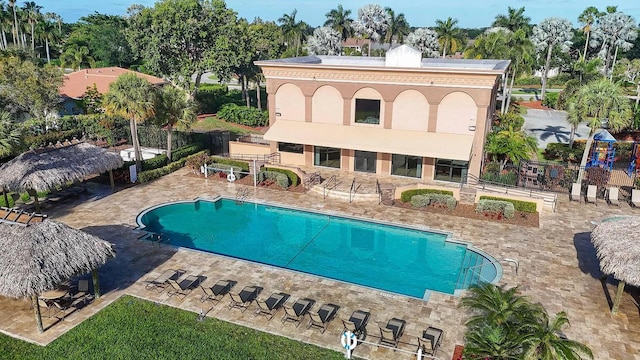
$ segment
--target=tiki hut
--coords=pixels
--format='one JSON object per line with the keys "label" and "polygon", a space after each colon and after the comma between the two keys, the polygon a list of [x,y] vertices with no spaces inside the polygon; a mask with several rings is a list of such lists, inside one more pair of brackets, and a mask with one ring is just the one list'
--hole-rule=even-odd
{"label": "tiki hut", "polygon": [[0,269],[0,296],[19,298],[29,296],[33,305],[39,332],[44,332],[38,301],[39,294],[55,289],[62,283],[78,275],[93,272],[96,297],[100,296],[96,269],[110,258],[115,256],[111,244],[97,237],[34,213],[25,213],[20,210],[0,208]]}
{"label": "tiki hut", "polygon": [[596,225],[591,233],[591,241],[595,247],[598,259],[600,260],[600,269],[606,275],[611,275],[619,281],[617,290],[611,312],[615,314],[617,312],[624,289],[626,283],[636,286],[640,286],[640,233],[637,232],[640,227],[640,217],[632,216],[618,216],[606,219]]}
{"label": "tiki hut", "polygon": [[[0,167],[0,186],[4,191],[27,192],[32,193],[46,191],[65,186],[69,183],[84,180],[87,176],[98,175],[110,171],[112,188],[114,185],[111,171],[123,165],[123,160],[118,154],[109,152],[105,149],[78,140],[74,140],[46,147],[30,150],[18,156]],[[37,194],[34,200],[37,206]]]}

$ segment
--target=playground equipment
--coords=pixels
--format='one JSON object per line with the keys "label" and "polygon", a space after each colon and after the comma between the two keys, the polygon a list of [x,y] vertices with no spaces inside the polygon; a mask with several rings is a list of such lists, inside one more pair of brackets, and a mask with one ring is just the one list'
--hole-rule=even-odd
{"label": "playground equipment", "polygon": [[600,167],[611,171],[614,163],[616,149],[612,146],[617,140],[606,130],[602,130],[594,135],[592,147],[590,153],[590,157],[586,164],[585,169],[592,167]]}
{"label": "playground equipment", "polygon": [[635,174],[640,174],[640,163],[637,161],[640,156],[640,143],[636,142],[634,142],[633,147],[630,158],[630,162],[628,167],[627,170],[627,174],[630,178],[631,177]]}

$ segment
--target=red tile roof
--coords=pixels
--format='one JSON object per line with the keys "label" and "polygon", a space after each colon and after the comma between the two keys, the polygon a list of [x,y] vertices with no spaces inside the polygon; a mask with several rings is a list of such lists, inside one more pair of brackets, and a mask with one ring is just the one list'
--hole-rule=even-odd
{"label": "red tile roof", "polygon": [[103,68],[99,68],[85,69],[70,73],[65,75],[63,84],[59,90],[60,95],[76,99],[81,98],[86,91],[87,87],[91,87],[94,83],[99,93],[107,93],[110,84],[116,80],[121,75],[127,73],[132,73],[138,76],[146,79],[151,83],[155,85],[159,85],[167,83],[164,79],[118,67],[107,67]]}

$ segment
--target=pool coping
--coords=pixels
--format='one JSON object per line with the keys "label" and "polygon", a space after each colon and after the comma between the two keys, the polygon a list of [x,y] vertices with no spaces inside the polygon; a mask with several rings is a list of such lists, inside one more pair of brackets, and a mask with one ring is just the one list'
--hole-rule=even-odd
{"label": "pool coping", "polygon": [[[425,231],[445,235],[445,242],[463,245],[469,250],[474,252],[484,257],[489,260],[489,264],[493,265],[496,270],[496,276],[490,283],[497,284],[503,276],[503,268],[498,259],[484,251],[477,248],[471,243],[453,238],[453,233],[432,228],[428,226],[423,226],[408,224],[402,224],[347,214],[337,211],[324,211],[316,209],[309,209],[297,206],[264,201],[262,200],[242,200],[239,202],[267,206],[272,206],[281,208],[287,210],[294,210],[329,216],[338,217],[346,219],[353,219],[365,222],[420,231]],[[426,289],[422,298],[388,291],[372,287],[323,276],[260,262],[222,254],[175,245],[165,243],[163,244],[174,248],[206,254],[263,265],[275,269],[290,271],[323,279],[327,279],[338,282],[351,285],[359,286],[379,292],[379,295],[392,298],[399,296],[422,300],[427,303],[432,293],[436,293],[455,297],[459,297],[467,289],[455,289],[453,294],[430,289]],[[141,221],[143,216],[149,212],[168,205],[184,203],[195,203],[199,201],[215,202],[222,199],[233,201],[240,201],[237,199],[226,196],[219,195],[211,198],[207,197],[197,197],[191,200],[179,200],[171,201],[155,205],[145,209],[139,213],[136,217],[137,230],[145,231],[146,226]],[[139,238],[144,238],[148,235],[144,235]]]}

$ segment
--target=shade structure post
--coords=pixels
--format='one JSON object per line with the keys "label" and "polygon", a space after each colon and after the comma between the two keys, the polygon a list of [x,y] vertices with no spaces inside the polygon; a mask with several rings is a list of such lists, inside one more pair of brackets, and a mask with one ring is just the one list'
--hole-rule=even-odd
{"label": "shade structure post", "polygon": [[115,191],[115,183],[114,179],[113,170],[109,170],[109,175],[110,183],[112,191]]}
{"label": "shade structure post", "polygon": [[38,295],[32,295],[31,297],[32,305],[34,309],[35,318],[36,318],[37,327],[39,332],[43,334],[44,330],[42,322],[41,313],[38,300]]}
{"label": "shade structure post", "polygon": [[619,281],[617,288],[616,294],[611,311],[612,314],[616,314],[618,311],[622,296],[624,292],[625,282],[623,281]]}
{"label": "shade structure post", "polygon": [[5,207],[10,207],[7,193],[7,189],[3,188],[2,189],[4,200]]}
{"label": "shade structure post", "polygon": [[99,278],[97,269],[93,269],[92,272],[93,283],[94,287],[94,291],[96,299],[99,298],[100,298],[101,294],[100,291]]}

